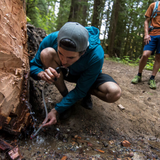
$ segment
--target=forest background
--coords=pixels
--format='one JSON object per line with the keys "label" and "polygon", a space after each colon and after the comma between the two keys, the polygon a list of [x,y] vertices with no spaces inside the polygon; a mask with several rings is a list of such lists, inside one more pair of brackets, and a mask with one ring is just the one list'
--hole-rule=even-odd
{"label": "forest background", "polygon": [[[74,22],[78,22],[84,26],[94,26],[99,28],[100,32],[101,44],[106,54],[111,58],[117,61],[129,64],[138,64],[143,51],[144,43],[143,44],[144,31],[144,27],[145,13],[149,5],[155,0],[26,0],[26,6],[27,22],[34,25],[35,27],[44,29],[47,34],[59,30],[66,22],[70,21]],[[150,57],[145,69],[152,69],[154,61],[154,57]]]}

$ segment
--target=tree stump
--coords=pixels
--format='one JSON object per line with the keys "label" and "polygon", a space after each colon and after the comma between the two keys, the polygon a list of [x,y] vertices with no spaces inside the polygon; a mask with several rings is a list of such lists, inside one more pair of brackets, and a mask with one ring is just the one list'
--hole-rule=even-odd
{"label": "tree stump", "polygon": [[25,129],[31,122],[30,110],[30,106],[28,102],[29,100],[29,86],[28,82],[29,76],[29,60],[27,50],[27,32],[26,21],[25,4],[25,0],[0,0],[0,128],[9,132],[9,133],[16,134],[20,133],[22,129]]}

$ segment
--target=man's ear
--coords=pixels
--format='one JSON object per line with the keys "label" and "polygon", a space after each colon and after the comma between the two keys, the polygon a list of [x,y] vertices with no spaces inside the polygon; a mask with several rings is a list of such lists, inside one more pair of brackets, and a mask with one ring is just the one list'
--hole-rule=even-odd
{"label": "man's ear", "polygon": [[80,54],[81,57],[86,51],[87,50],[84,51],[81,53]]}
{"label": "man's ear", "polygon": [[81,54],[83,55],[85,52],[85,51]]}

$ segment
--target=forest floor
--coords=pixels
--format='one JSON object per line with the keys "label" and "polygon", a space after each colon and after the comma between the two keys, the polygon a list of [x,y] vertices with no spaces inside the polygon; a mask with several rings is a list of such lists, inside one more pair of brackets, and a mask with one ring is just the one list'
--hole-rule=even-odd
{"label": "forest floor", "polygon": [[[122,96],[116,103],[106,103],[94,96],[92,96],[93,104],[93,110],[88,110],[82,107],[80,102],[77,102],[74,106],[71,117],[64,121],[60,121],[54,126],[47,128],[39,133],[38,136],[31,140],[27,138],[18,141],[20,150],[23,156],[26,160],[35,159],[39,160],[46,159],[46,160],[53,159],[74,159],[72,160],[87,159],[95,160],[97,159],[120,160],[128,160],[132,159],[135,160],[160,159],[160,74],[158,73],[156,77],[157,89],[155,90],[149,89],[148,80],[152,72],[144,69],[143,73],[142,82],[136,85],[131,84],[132,78],[137,74],[138,66],[135,67],[108,60],[104,60],[103,73],[106,73],[112,76],[119,84],[122,90]],[[59,102],[62,98],[58,91],[54,85],[47,85],[47,91],[45,88],[45,98],[49,110],[54,107],[55,103]],[[43,121],[45,114],[39,114],[36,112],[35,116],[37,119],[39,124]],[[72,90],[76,85],[71,83],[66,83],[69,90]],[[129,147],[122,146],[122,142],[122,141],[126,140],[130,143]],[[119,107],[120,103],[124,108],[122,109]]]}

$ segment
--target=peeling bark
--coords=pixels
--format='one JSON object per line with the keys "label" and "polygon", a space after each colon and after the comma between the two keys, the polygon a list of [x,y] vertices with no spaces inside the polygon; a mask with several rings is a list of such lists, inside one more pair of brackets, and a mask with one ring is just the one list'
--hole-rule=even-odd
{"label": "peeling bark", "polygon": [[29,109],[27,105],[28,100],[29,86],[28,82],[29,74],[29,60],[27,50],[27,32],[26,23],[25,4],[25,0],[0,0],[0,129],[4,129],[10,133],[17,134],[23,129],[31,123],[31,117],[29,113]]}

